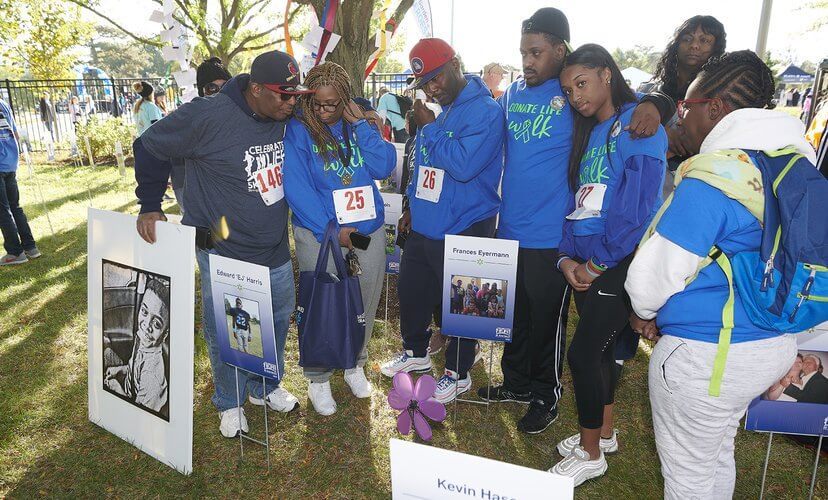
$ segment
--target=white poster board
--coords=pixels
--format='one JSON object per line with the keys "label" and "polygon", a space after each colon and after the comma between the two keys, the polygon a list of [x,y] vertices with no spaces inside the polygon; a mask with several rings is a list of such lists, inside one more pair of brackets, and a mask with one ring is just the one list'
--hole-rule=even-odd
{"label": "white poster board", "polygon": [[392,488],[392,498],[398,500],[427,499],[496,499],[546,500],[553,499],[568,500],[574,497],[574,483],[572,478],[552,474],[546,471],[542,471],[407,441],[390,439],[390,452]]}
{"label": "white poster board", "polygon": [[113,433],[151,456],[184,474],[192,473],[193,364],[195,233],[194,228],[163,222],[156,223],[157,242],[150,246],[136,232],[136,216],[89,208],[88,216],[88,412],[90,421]]}

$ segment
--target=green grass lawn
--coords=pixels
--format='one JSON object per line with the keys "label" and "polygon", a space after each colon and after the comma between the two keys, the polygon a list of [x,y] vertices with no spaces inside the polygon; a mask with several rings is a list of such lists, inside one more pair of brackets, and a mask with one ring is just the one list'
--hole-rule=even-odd
{"label": "green grass lawn", "polygon": [[[249,353],[258,357],[263,357],[263,350],[261,334],[261,328],[259,324],[251,322],[250,328],[252,340],[247,345]],[[233,321],[232,316],[227,315],[226,319],[230,344],[233,349],[240,350],[238,343],[233,333]]]}
{"label": "green grass lawn", "polygon": [[[396,437],[395,414],[385,402],[391,381],[380,376],[377,364],[400,347],[394,292],[390,295],[389,324],[379,320],[372,340],[369,376],[375,384],[374,395],[366,401],[353,398],[339,373],[331,381],[340,410],[332,417],[321,417],[310,408],[306,385],[299,369],[295,329],[291,331],[288,343],[285,386],[301,400],[302,409],[287,415],[270,412],[271,472],[266,474],[264,452],[255,445],[247,445],[244,462],[238,462],[238,441],[225,439],[218,432],[219,417],[210,402],[212,384],[204,340],[199,331],[200,308],[195,311],[194,473],[186,478],[87,420],[86,210],[90,203],[93,207],[137,214],[132,180],[119,178],[116,167],[84,167],[37,165],[36,170],[46,206],[39,206],[36,184],[23,166],[19,172],[22,199],[44,256],[23,266],[0,269],[0,497],[183,497],[384,498],[390,497],[389,438]],[[514,429],[525,407],[514,405],[491,406],[458,405],[455,425],[451,406],[447,422],[435,426],[433,445],[544,470],[552,464],[556,442],[576,431],[576,417],[568,370],[559,420],[543,434],[529,437]],[[643,347],[627,367],[617,394],[621,452],[609,458],[609,474],[576,490],[577,498],[660,498],[662,485],[652,432],[646,383],[647,352]],[[777,436],[767,483],[768,498],[807,498],[814,453]],[[741,431],[736,438],[737,498],[757,498],[767,436]],[[824,462],[817,475],[816,498],[828,498],[828,466]],[[248,406],[252,435],[261,437],[264,427],[260,411]],[[487,374],[479,364],[473,371],[475,388],[486,384]],[[386,300],[382,297],[377,316],[384,319]],[[495,353],[495,380],[501,377]],[[174,202],[164,206],[175,213]],[[54,231],[51,235],[46,209]]]}

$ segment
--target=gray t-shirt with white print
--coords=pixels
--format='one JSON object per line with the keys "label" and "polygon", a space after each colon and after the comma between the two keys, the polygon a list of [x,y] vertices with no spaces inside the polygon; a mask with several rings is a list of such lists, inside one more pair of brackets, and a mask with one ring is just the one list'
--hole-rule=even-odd
{"label": "gray t-shirt with white print", "polygon": [[155,157],[168,161],[174,158],[183,158],[186,174],[186,182],[183,200],[186,208],[182,224],[211,228],[214,235],[227,234],[226,240],[216,239],[216,250],[221,255],[273,268],[281,266],[290,259],[287,228],[288,208],[283,192],[281,168],[284,156],[284,122],[259,121],[227,95],[222,93],[208,98],[196,98],[154,124],[142,136],[143,145]]}

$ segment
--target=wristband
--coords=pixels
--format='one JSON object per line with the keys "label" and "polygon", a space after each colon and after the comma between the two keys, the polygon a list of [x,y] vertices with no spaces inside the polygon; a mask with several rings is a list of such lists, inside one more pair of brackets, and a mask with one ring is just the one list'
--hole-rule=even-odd
{"label": "wristband", "polygon": [[607,269],[607,267],[600,264],[595,263],[593,258],[590,258],[586,263],[585,268],[588,274],[593,277],[596,278],[602,275]]}

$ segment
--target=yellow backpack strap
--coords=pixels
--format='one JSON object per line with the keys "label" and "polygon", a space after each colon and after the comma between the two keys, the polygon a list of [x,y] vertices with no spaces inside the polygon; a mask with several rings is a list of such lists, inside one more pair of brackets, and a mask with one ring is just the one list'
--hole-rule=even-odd
{"label": "yellow backpack strap", "polygon": [[717,346],[717,351],[714,362],[713,372],[708,390],[709,396],[718,397],[720,394],[720,390],[731,340],[731,336],[734,325],[734,293],[732,268],[729,260],[722,250],[715,246],[710,250],[709,258],[716,262],[720,267],[724,273],[728,282],[728,297],[724,305],[722,312],[722,325]]}

